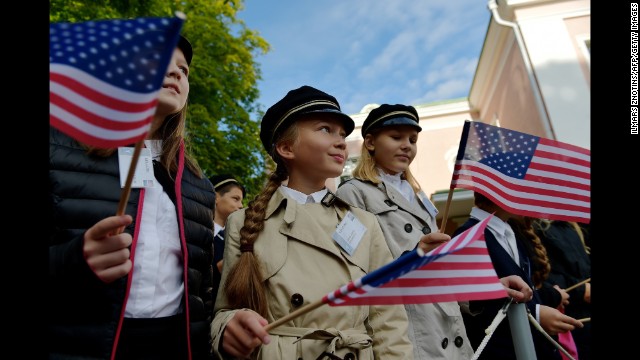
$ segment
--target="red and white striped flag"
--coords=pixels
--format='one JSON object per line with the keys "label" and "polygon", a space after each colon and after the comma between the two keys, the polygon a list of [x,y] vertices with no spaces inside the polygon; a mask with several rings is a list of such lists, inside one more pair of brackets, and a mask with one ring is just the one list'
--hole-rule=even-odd
{"label": "red and white striped flag", "polygon": [[490,259],[484,239],[484,230],[491,216],[426,254],[418,248],[402,256],[390,263],[330,293],[323,298],[323,302],[333,306],[409,304],[490,299],[508,297],[507,293],[497,276]]}
{"label": "red and white striped flag", "polygon": [[157,98],[168,65],[179,39],[179,33],[184,19],[177,16],[173,18],[140,18],[128,20],[109,20],[74,23],[50,23],[50,125],[83,143],[97,147],[110,148],[132,144],[146,137],[157,105]]}
{"label": "red and white striped flag", "polygon": [[484,195],[502,208],[512,213],[532,217],[589,223],[590,219],[590,151],[576,146],[478,122],[465,121],[454,172],[451,184],[451,189],[458,187],[476,191]]}

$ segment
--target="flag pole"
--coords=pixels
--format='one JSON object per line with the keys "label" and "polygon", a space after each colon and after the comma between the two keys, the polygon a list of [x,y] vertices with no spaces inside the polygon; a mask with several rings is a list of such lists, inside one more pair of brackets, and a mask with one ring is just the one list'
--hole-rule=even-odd
{"label": "flag pole", "polygon": [[[117,211],[116,216],[123,215],[128,201],[131,189],[131,185],[134,177],[135,171],[141,150],[144,143],[144,139],[140,139],[135,145],[134,151],[131,162],[123,190],[121,194],[120,200]],[[120,228],[118,234],[122,232],[123,228]]]}
{"label": "flag pole", "polygon": [[567,292],[568,292],[580,286],[589,282],[591,278],[588,278],[584,280],[569,287],[565,289],[563,289]]}
{"label": "flag pole", "polygon": [[[471,120],[465,120],[463,126],[459,146],[458,152],[456,156],[456,163],[460,160],[462,160],[464,156]],[[450,204],[452,200],[452,197],[455,186],[453,183],[455,174],[455,168],[454,170],[454,174],[452,174],[452,179],[445,208],[443,215],[443,218],[440,230],[441,233],[445,233],[445,228],[447,221]]]}
{"label": "flag pole", "polygon": [[265,329],[267,332],[277,327],[282,325],[292,319],[309,312],[319,307],[324,304],[323,299],[317,301],[309,304],[281,318],[265,326]]}
{"label": "flag pole", "polygon": [[445,206],[445,208],[443,212],[443,216],[440,231],[441,233],[445,233],[446,223],[447,223],[448,215],[449,210],[451,201],[452,201],[452,197],[454,189],[450,188]]}

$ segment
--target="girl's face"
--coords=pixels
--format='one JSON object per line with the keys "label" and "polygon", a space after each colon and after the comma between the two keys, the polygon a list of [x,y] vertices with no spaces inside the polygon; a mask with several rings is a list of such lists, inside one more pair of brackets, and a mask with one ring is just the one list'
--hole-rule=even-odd
{"label": "girl's face", "polygon": [[290,183],[296,178],[308,183],[324,183],[326,179],[336,177],[342,174],[343,168],[348,155],[345,138],[346,134],[342,120],[337,119],[331,114],[313,114],[296,122],[298,136],[296,141],[292,144],[282,144],[278,146],[279,155],[287,161],[290,175]]}
{"label": "girl's face", "polygon": [[365,136],[364,143],[365,147],[371,152],[373,152],[372,156],[377,166],[388,174],[395,175],[403,172],[408,169],[416,155],[417,147],[418,132],[415,127],[406,125],[399,125],[385,127],[379,130],[374,134],[369,133]]}
{"label": "girl's face", "polygon": [[182,51],[178,47],[173,51],[173,55],[166,72],[162,87],[159,93],[156,115],[160,115],[163,117],[179,112],[185,106],[189,92],[189,83],[188,79],[189,67]]}

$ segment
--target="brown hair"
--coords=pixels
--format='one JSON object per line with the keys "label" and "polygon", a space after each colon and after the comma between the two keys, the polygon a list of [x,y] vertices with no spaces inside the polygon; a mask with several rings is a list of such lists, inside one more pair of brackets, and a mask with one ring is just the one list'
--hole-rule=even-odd
{"label": "brown hair", "polygon": [[[259,259],[253,251],[242,251],[239,259],[232,267],[225,282],[225,290],[229,306],[234,309],[247,308],[254,310],[262,316],[267,318],[268,308],[266,293]],[[275,149],[273,145],[271,155],[276,164],[276,169],[270,175],[264,189],[248,205],[245,211],[245,217],[243,226],[240,230],[240,247],[252,248],[264,226],[266,209],[269,202],[274,193],[287,178],[289,172],[286,164]],[[274,140],[274,144],[285,142],[294,143],[299,135],[295,121]]]}
{"label": "brown hair", "polygon": [[[370,151],[366,148],[364,140],[361,149],[361,154],[355,169],[353,171],[352,175],[359,180],[368,181],[376,185],[382,182],[381,181],[376,163],[373,157],[375,151]],[[421,189],[420,185],[412,174],[409,168],[407,168],[400,177],[407,181],[413,189],[415,193],[418,193]],[[370,135],[374,137],[378,136],[383,128],[370,131],[365,137]]]}
{"label": "brown hair", "polygon": [[[162,145],[162,152],[160,158],[160,162],[167,170],[171,179],[178,169],[178,155],[181,143],[184,139],[185,145],[185,162],[187,167],[201,179],[203,174],[196,160],[191,157],[187,148],[189,144],[185,136],[187,104],[185,106],[179,111],[166,117],[161,125],[150,138],[160,139],[163,140]],[[88,154],[101,157],[107,157],[112,155],[118,149],[112,148],[107,149],[101,148],[97,148],[85,145]]]}
{"label": "brown hair", "polygon": [[535,266],[532,269],[532,280],[536,289],[542,288],[543,283],[548,277],[551,270],[551,266],[546,249],[542,243],[541,239],[536,234],[532,225],[533,219],[529,217],[525,217],[521,220],[516,218],[510,218],[507,222],[513,229],[515,233],[519,233],[525,241],[526,239],[525,246],[533,251],[532,260]]}

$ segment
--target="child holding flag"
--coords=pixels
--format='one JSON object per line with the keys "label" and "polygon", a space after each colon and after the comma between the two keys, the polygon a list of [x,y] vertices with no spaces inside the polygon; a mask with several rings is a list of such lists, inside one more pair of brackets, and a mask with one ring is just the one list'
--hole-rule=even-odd
{"label": "child holding flag", "polygon": [[[77,141],[54,128],[50,127],[49,187],[50,191],[49,284],[47,303],[49,357],[59,359],[210,359],[209,328],[212,313],[211,294],[212,283],[211,273],[215,195],[211,183],[203,175],[197,164],[184,150],[187,99],[189,94],[189,66],[194,52],[187,38],[181,37],[167,67],[157,98],[157,105],[145,143],[151,154],[144,161],[149,181],[144,188],[132,189],[123,215],[115,216],[122,190],[121,181],[127,172],[119,171],[120,153],[118,148],[97,148]],[[72,85],[88,78],[94,83],[100,83],[89,75],[73,79]],[[107,96],[97,91],[85,91],[80,96],[99,94],[103,101]],[[108,109],[99,105],[104,114],[91,114],[103,121]],[[150,39],[161,39],[161,33],[153,32]],[[126,103],[126,99],[122,101],[107,101],[108,104]],[[119,29],[123,21],[110,23]],[[144,23],[131,20],[134,27]],[[141,36],[152,31],[134,32]],[[115,53],[112,58],[119,58],[123,53]],[[117,92],[110,85],[106,91]],[[76,116],[87,115],[80,110]]]}
{"label": "child holding flag", "polygon": [[[435,207],[421,190],[420,186],[412,175],[409,167],[417,153],[418,134],[421,130],[417,110],[413,106],[384,104],[370,112],[364,122],[361,130],[364,141],[362,145],[360,159],[353,173],[354,178],[342,183],[336,192],[339,197],[352,204],[375,214],[379,221],[388,246],[394,258],[400,257],[403,253],[414,249],[418,243],[429,244],[436,244],[450,240],[449,236],[438,231],[435,219],[437,212]],[[441,302],[439,303],[406,304],[405,308],[410,322],[409,336],[414,348],[415,359],[470,359],[474,354],[466,333],[459,304],[455,302]]]}
{"label": "child holding flag", "polygon": [[227,220],[222,280],[215,307],[216,313],[211,328],[214,353],[220,358],[254,356],[261,359],[413,359],[412,347],[407,336],[407,316],[402,306],[323,306],[292,319],[268,331],[265,326],[324,296],[328,293],[392,261],[392,257],[375,216],[363,210],[350,206],[334,196],[325,186],[326,181],[340,175],[348,155],[345,138],[354,128],[354,121],[341,111],[338,103],[334,97],[312,87],[304,86],[287,92],[285,97],[269,108],[262,119],[260,137],[265,148],[275,162],[276,168],[262,192],[245,208],[232,213]]}

